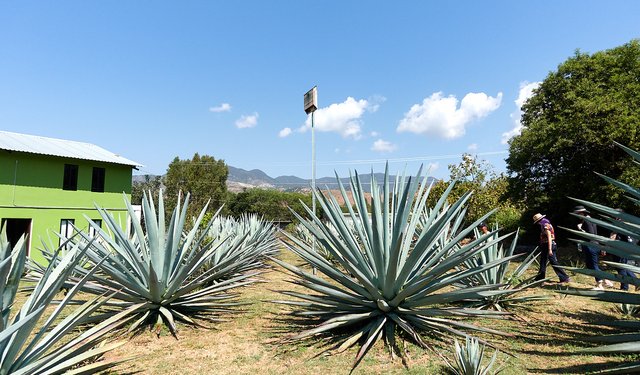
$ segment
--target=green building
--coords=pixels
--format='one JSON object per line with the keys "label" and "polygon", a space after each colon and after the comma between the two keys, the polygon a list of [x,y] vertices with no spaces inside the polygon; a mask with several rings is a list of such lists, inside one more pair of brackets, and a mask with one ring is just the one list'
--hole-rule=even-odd
{"label": "green building", "polygon": [[73,226],[91,233],[86,216],[102,225],[95,204],[106,209],[125,226],[130,223],[123,194],[130,200],[133,169],[141,165],[92,144],[9,132],[0,130],[0,224],[6,228],[9,241],[13,244],[25,233],[28,237],[28,250],[31,258],[40,261],[44,259],[40,251],[43,241],[54,246],[59,246],[58,232],[68,237],[73,231]]}

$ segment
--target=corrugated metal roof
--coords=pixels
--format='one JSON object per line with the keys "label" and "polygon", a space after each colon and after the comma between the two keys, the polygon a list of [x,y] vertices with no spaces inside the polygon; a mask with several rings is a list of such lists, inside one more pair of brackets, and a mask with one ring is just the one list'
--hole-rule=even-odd
{"label": "corrugated metal roof", "polygon": [[111,163],[118,164],[127,165],[135,167],[142,166],[140,163],[130,160],[113,153],[93,144],[24,134],[4,131],[0,131],[0,149],[22,152],[54,156]]}

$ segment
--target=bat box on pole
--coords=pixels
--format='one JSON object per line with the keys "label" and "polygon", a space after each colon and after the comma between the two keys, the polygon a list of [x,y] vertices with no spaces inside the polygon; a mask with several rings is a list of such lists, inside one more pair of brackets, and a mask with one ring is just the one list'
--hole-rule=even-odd
{"label": "bat box on pole", "polygon": [[306,114],[313,113],[317,108],[317,86],[315,86],[307,92],[304,96],[304,110]]}

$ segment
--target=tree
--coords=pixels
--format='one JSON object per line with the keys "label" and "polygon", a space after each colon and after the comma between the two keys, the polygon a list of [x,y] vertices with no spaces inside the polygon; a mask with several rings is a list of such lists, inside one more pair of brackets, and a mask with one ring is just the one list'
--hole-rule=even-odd
{"label": "tree", "polygon": [[200,156],[197,152],[191,160],[182,160],[177,157],[171,162],[168,168],[164,180],[165,188],[165,208],[166,212],[171,212],[176,205],[179,191],[184,194],[191,193],[190,203],[188,209],[188,217],[195,217],[202,209],[206,203],[210,200],[210,211],[216,210],[227,201],[227,191],[226,182],[228,175],[228,168],[223,160],[216,160],[214,157],[206,155]]}
{"label": "tree", "polygon": [[630,168],[632,163],[620,148],[614,145],[614,140],[637,150],[640,145],[640,42],[635,40],[622,46],[590,55],[579,51],[547,76],[523,107],[522,133],[511,140],[507,166],[509,177],[509,195],[515,199],[524,201],[532,215],[535,211],[558,217],[558,223],[568,219],[566,215],[572,204],[568,196],[594,201],[616,207],[623,207],[627,202],[621,198],[620,192],[608,185],[592,172],[598,172],[637,186],[640,180],[637,168]]}
{"label": "tree", "polygon": [[441,180],[435,183],[430,199],[430,205],[435,204],[435,199],[440,196],[452,181],[457,182],[449,197],[451,203],[455,201],[468,191],[474,191],[468,203],[468,209],[465,221],[469,224],[476,220],[494,208],[498,208],[497,212],[492,216],[488,223],[490,227],[494,224],[498,224],[500,228],[508,231],[515,230],[520,217],[521,209],[506,196],[508,184],[506,176],[495,173],[493,166],[484,160],[478,160],[477,156],[473,156],[469,154],[463,154],[461,163],[448,165],[450,176],[450,181]]}
{"label": "tree", "polygon": [[300,201],[302,201],[310,208],[312,204],[312,199],[310,194],[297,193],[291,192],[285,192],[268,189],[252,188],[236,194],[231,200],[229,204],[229,209],[232,215],[237,217],[245,213],[254,213],[263,216],[265,220],[274,221],[295,222],[297,221],[289,208],[291,208],[297,212],[304,215],[304,210]]}
{"label": "tree", "polygon": [[131,197],[131,203],[137,205],[141,205],[142,203],[143,193],[151,194],[152,196],[157,197],[158,192],[162,185],[162,176],[144,175],[144,179],[141,181],[137,181],[133,182],[132,186]]}

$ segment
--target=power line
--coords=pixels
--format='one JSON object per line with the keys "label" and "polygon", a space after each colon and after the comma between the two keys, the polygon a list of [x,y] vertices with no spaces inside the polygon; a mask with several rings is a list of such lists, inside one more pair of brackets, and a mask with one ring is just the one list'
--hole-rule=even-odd
{"label": "power line", "polygon": [[[391,163],[408,162],[423,161],[440,160],[456,158],[460,157],[463,154],[445,154],[447,155],[428,156],[408,157],[404,158],[384,159],[366,159],[358,160],[342,161],[338,161],[322,162],[323,165],[334,165],[338,164],[343,165],[370,164],[386,163],[387,162]],[[479,156],[488,156],[504,154],[508,153],[507,149],[502,151],[486,152],[473,154]]]}
{"label": "power line", "polygon": [[[321,161],[315,162],[319,165],[351,165],[374,164],[381,164],[388,163],[392,164],[404,162],[411,162],[428,161],[452,159],[461,157],[464,153],[460,153],[456,154],[449,154],[398,158],[378,159],[363,159],[345,160]],[[277,162],[265,164],[260,168],[282,166],[307,166],[309,162]],[[484,152],[471,154],[477,156],[490,156],[503,155],[508,153],[508,150],[502,150],[498,151]],[[189,162],[192,164],[196,164],[201,165],[210,164],[210,162]]]}

